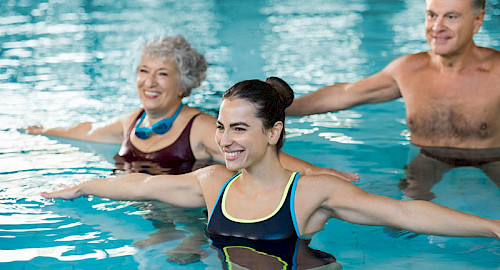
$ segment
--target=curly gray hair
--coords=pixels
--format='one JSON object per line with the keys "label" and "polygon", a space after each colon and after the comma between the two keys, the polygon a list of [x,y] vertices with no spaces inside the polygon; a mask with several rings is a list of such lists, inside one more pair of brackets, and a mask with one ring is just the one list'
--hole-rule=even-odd
{"label": "curly gray hair", "polygon": [[157,57],[165,61],[171,60],[176,66],[179,73],[179,87],[182,89],[183,97],[189,96],[192,89],[198,87],[205,78],[205,73],[207,69],[207,64],[204,56],[191,46],[183,36],[178,35],[178,36],[158,38],[147,41],[144,45],[143,44],[141,57]]}

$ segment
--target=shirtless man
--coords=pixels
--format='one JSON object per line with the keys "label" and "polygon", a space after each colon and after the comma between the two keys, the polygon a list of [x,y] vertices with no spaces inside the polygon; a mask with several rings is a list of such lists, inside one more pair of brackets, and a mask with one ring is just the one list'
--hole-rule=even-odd
{"label": "shirtless man", "polygon": [[425,52],[402,56],[394,60],[378,73],[353,83],[339,83],[325,87],[297,99],[293,103],[287,110],[288,115],[305,115],[345,109],[362,104],[384,102],[403,97],[406,109],[407,124],[411,132],[411,143],[421,147],[421,153],[407,166],[407,179],[399,185],[411,198],[428,199],[434,198],[429,189],[441,179],[443,173],[457,166],[474,166],[479,168],[500,187],[500,52],[491,48],[477,47],[472,38],[483,24],[485,0],[426,0],[425,35],[431,50]]}

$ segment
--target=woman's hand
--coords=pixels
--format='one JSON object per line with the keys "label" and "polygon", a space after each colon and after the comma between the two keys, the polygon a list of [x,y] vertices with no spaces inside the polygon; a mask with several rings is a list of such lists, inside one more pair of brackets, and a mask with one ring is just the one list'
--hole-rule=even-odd
{"label": "woman's hand", "polygon": [[357,182],[360,178],[359,173],[351,173],[338,171],[334,169],[328,168],[322,168],[330,172],[325,172],[326,174],[330,174],[338,177],[343,180],[351,182]]}
{"label": "woman's hand", "polygon": [[69,186],[62,185],[58,188],[60,189],[55,189],[51,192],[43,192],[42,191],[41,196],[48,199],[56,198],[65,199],[72,199],[80,197],[81,195],[79,191],[79,185],[75,185]]}
{"label": "woman's hand", "polygon": [[321,167],[319,166],[314,166],[314,168],[310,169],[305,172],[306,175],[321,175],[319,174],[331,175],[339,178],[346,181],[351,182],[357,182],[360,178],[359,174],[357,173],[353,173],[343,172],[336,170],[332,168]]}
{"label": "woman's hand", "polygon": [[310,163],[280,151],[279,156],[280,161],[283,167],[291,171],[296,171],[304,175],[332,175],[346,181],[353,182],[359,180],[359,174],[355,173],[351,173],[341,172],[337,170],[330,168],[316,166]]}
{"label": "woman's hand", "polygon": [[32,125],[34,126],[29,126],[26,128],[22,128],[22,130],[26,132],[26,133],[38,135],[38,134],[42,134],[44,133],[44,129],[43,126],[39,125]]}

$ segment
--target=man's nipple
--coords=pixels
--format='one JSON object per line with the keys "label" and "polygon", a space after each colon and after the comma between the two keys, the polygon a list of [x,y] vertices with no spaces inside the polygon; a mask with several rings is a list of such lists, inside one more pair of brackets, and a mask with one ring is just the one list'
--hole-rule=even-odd
{"label": "man's nipple", "polygon": [[481,123],[480,128],[480,129],[484,131],[487,130],[488,126],[487,123]]}

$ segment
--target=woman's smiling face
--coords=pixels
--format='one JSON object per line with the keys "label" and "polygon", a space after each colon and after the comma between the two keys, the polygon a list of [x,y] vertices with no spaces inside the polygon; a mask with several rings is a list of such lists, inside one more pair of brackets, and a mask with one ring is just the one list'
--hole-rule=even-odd
{"label": "woman's smiling face", "polygon": [[175,65],[170,61],[162,61],[161,59],[152,57],[143,57],[137,69],[137,88],[139,97],[145,109],[154,110],[167,110],[173,103],[177,103],[180,98],[181,100],[182,92],[178,84],[179,74]]}
{"label": "woman's smiling face", "polygon": [[217,129],[215,137],[217,143],[225,159],[226,166],[229,170],[236,171],[249,167],[257,161],[261,160],[265,154],[270,142],[269,136],[269,132],[264,129],[261,119],[256,117],[256,109],[252,103],[240,98],[227,98],[222,101],[220,108],[219,116],[217,122]]}

